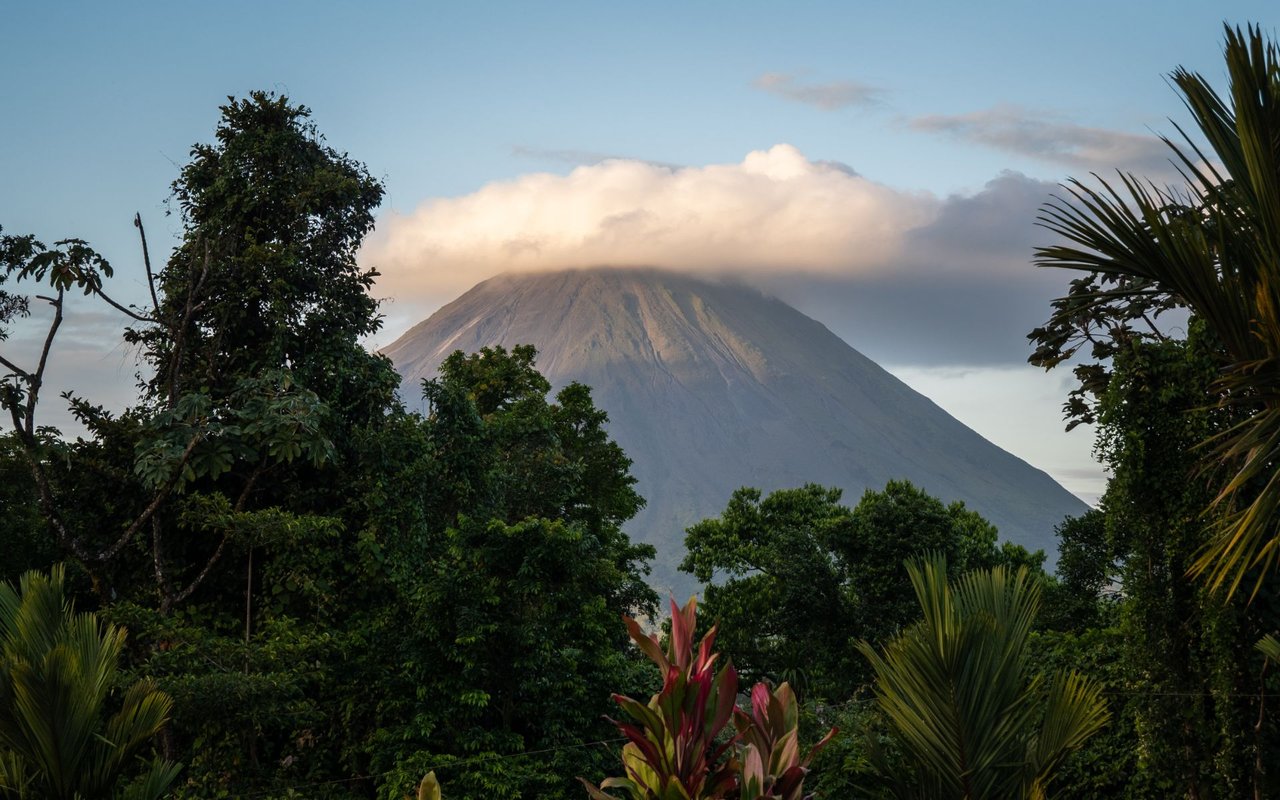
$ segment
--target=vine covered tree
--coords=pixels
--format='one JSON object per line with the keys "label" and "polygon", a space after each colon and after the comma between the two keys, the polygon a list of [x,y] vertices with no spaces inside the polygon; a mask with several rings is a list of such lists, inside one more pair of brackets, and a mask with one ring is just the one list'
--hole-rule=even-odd
{"label": "vine covered tree", "polygon": [[1216,589],[1256,591],[1280,563],[1280,470],[1280,391],[1272,377],[1280,360],[1280,52],[1259,30],[1227,27],[1224,53],[1230,82],[1227,96],[1219,95],[1204,77],[1181,68],[1170,76],[1210,149],[1203,153],[1188,135],[1182,147],[1167,139],[1173,159],[1187,180],[1178,188],[1164,188],[1123,173],[1115,184],[1100,180],[1100,189],[1077,180],[1068,184],[1069,195],[1044,208],[1041,222],[1065,242],[1038,249],[1037,264],[1088,273],[1072,282],[1070,294],[1057,302],[1050,322],[1030,335],[1039,346],[1031,361],[1047,367],[1066,361],[1086,345],[1096,361],[1076,367],[1083,383],[1068,402],[1068,412],[1079,421],[1092,417],[1089,396],[1098,397],[1110,378],[1104,361],[1135,337],[1163,338],[1154,318],[1170,308],[1184,307],[1201,320],[1220,346],[1217,378],[1205,400],[1241,415],[1233,425],[1218,432],[1200,449],[1199,470],[1210,475],[1216,491],[1211,501],[1214,532],[1192,566]]}
{"label": "vine covered tree", "polygon": [[[1048,368],[1075,360],[1080,383],[1065,405],[1071,423],[1098,423],[1097,453],[1112,473],[1095,524],[1064,531],[1064,561],[1071,569],[1063,588],[1076,587],[1077,627],[1047,640],[1046,657],[1073,665],[1096,667],[1125,702],[1117,705],[1115,730],[1097,738],[1069,768],[1081,797],[1270,796],[1276,787],[1267,765],[1276,759],[1278,729],[1265,707],[1277,684],[1254,644],[1277,625],[1277,450],[1277,396],[1271,376],[1280,354],[1277,198],[1280,188],[1280,58],[1260,30],[1227,28],[1225,52],[1230,91],[1220,96],[1203,77],[1179,68],[1171,78],[1210,149],[1166,141],[1186,180],[1178,188],[1163,188],[1122,173],[1117,183],[1070,183],[1069,194],[1045,207],[1041,221],[1064,241],[1038,250],[1038,264],[1081,271],[1045,326],[1032,332],[1033,362]],[[1183,337],[1159,318],[1174,309],[1188,316]],[[1098,603],[1096,587],[1111,580],[1118,584],[1118,596]]]}

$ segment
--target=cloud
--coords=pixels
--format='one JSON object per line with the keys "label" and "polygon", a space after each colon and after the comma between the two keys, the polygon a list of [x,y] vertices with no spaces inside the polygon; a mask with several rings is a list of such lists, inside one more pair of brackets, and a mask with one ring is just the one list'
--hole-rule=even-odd
{"label": "cloud", "polygon": [[[75,421],[60,393],[67,390],[116,414],[136,400],[134,375],[140,367],[137,349],[123,342],[123,331],[126,321],[121,314],[95,306],[94,299],[75,295],[67,295],[66,314],[51,351],[37,414],[37,424],[57,427],[65,434],[72,436],[83,434],[83,427]],[[49,307],[43,303],[32,303],[32,316],[14,325],[12,339],[0,345],[6,357],[22,368],[32,370],[36,367],[50,320]],[[6,413],[0,420],[0,430],[7,430],[12,426]]]}
{"label": "cloud", "polygon": [[1046,319],[1050,301],[1064,292],[1070,276],[1058,270],[1038,270],[1030,265],[1033,248],[1050,236],[1035,225],[1035,214],[1056,186],[1013,172],[1000,174],[975,193],[939,197],[925,192],[901,191],[863,178],[847,166],[807,159],[792,146],[779,145],[734,164],[671,168],[637,162],[607,161],[560,176],[538,173],[485,186],[468,196],[432,200],[410,214],[385,217],[361,254],[362,263],[382,271],[375,293],[394,300],[383,308],[389,319],[381,346],[478,282],[503,272],[598,266],[660,266],[708,277],[731,275],[753,282],[821,321],[874,360],[894,364],[967,366],[1023,363],[1030,351],[1024,335]]}
{"label": "cloud", "polygon": [[589,166],[612,160],[633,161],[670,169],[677,169],[678,165],[662,162],[634,158],[590,150],[543,148],[521,145],[517,145],[512,148],[512,155],[533,160],[577,166]]}
{"label": "cloud", "polygon": [[825,83],[806,83],[796,74],[770,72],[761,75],[751,83],[755,88],[828,111],[858,106],[880,105],[882,92],[876,87],[853,81],[836,81]]}
{"label": "cloud", "polygon": [[749,153],[740,163],[674,168],[635,161],[613,160],[576,168],[566,176],[537,173],[487,185],[470,195],[432,200],[410,213],[385,215],[361,253],[361,262],[382,272],[376,291],[397,301],[387,312],[397,315],[405,305],[423,305],[422,298],[446,299],[499,272],[599,266],[663,266],[703,274],[761,274],[780,270],[821,274],[876,271],[892,263],[905,245],[904,234],[938,216],[938,200],[930,194],[899,191],[859,176],[845,165],[811,161],[790,145]]}
{"label": "cloud", "polygon": [[1050,234],[1034,224],[1038,209],[1056,188],[1054,184],[1008,171],[991,180],[975,194],[949,196],[939,201],[933,218],[904,234],[904,244],[886,268],[872,273],[773,277],[762,279],[766,289],[823,322],[844,339],[877,362],[907,365],[961,367],[1020,364],[1031,354],[1025,335],[1048,317],[1050,300],[1065,293],[1070,276],[1062,270],[1037,269],[1030,263],[1035,246],[1049,242]]}
{"label": "cloud", "polygon": [[1020,107],[1006,105],[965,114],[919,116],[908,121],[909,126],[916,130],[944,134],[1004,151],[1088,172],[1111,173],[1118,168],[1150,175],[1168,175],[1172,171],[1169,148],[1157,137],[1078,125],[1051,115],[1039,114]]}

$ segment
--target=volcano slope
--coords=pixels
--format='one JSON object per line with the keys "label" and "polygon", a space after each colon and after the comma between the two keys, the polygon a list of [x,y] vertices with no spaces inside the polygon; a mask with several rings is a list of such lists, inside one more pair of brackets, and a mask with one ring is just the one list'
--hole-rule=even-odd
{"label": "volcano slope", "polygon": [[688,594],[693,579],[675,570],[683,554],[683,529],[702,518],[720,514],[734,489],[746,485],[767,491],[812,482],[841,487],[852,505],[866,488],[881,489],[889,479],[905,478],[945,501],[961,500],[995,524],[1006,539],[1056,556],[1053,528],[1067,515],[1080,515],[1087,507],[1040,470],[992,444],[838,338],[823,325],[786,304],[740,284],[707,282],[655,269],[599,269],[499,276],[481,283],[416,326],[384,350],[405,379],[403,393],[413,407],[418,387],[454,349],[472,352],[486,346],[536,345],[539,369],[557,389],[574,380],[591,386],[596,404],[610,414],[609,430],[631,459],[646,507],[626,528],[633,538],[658,547],[652,583],[660,590]]}

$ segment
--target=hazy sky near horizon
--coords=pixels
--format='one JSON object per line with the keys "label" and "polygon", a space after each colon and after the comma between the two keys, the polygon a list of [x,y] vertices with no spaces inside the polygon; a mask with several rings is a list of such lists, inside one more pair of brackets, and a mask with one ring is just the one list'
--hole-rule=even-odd
{"label": "hazy sky near horizon", "polygon": [[[385,273],[377,288],[387,320],[380,346],[471,285],[503,270],[640,263],[747,279],[792,302],[982,433],[1092,501],[1103,487],[1087,429],[1064,434],[1058,411],[1071,377],[1027,368],[1025,333],[1041,321],[1070,276],[1030,267],[1031,249],[1047,236],[1033,225],[1037,209],[1064,178],[1124,168],[1166,179],[1171,167],[1157,136],[1187,118],[1165,76],[1179,64],[1221,83],[1222,22],[1257,22],[1274,37],[1277,13],[1264,2],[986,3],[453,3],[10,3],[0,33],[0,224],[7,232],[87,239],[117,266],[116,293],[140,303],[145,291],[131,215],[141,212],[157,257],[175,241],[180,221],[165,214],[168,188],[193,143],[209,140],[225,97],[267,88],[307,105],[331,145],[366,163],[387,185],[387,197],[361,262]],[[136,359],[119,340],[120,318],[78,302],[58,346],[55,382],[118,407],[130,396]],[[32,326],[2,347],[30,357]],[[51,392],[45,410],[49,423],[66,419]]]}

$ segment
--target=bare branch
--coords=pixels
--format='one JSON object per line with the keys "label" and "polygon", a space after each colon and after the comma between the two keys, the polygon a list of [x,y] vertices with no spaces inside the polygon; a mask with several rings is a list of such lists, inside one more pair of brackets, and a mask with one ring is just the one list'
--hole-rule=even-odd
{"label": "bare branch", "polygon": [[152,536],[152,552],[154,572],[161,595],[162,601],[170,595],[170,585],[164,570],[159,517],[153,516],[151,520]]}
{"label": "bare branch", "polygon": [[25,371],[9,360],[2,355],[0,355],[0,364],[11,371],[14,375],[27,381],[30,379],[30,374]]}
{"label": "bare branch", "polygon": [[151,263],[144,227],[139,213],[136,212],[134,223],[139,231],[146,275],[151,296],[153,303],[153,313],[159,314],[160,305],[155,284],[155,278]]}
{"label": "bare branch", "polygon": [[1169,341],[1168,337],[1158,329],[1153,320],[1149,318],[1145,311],[1141,313],[1141,317],[1148,327],[1153,335],[1161,341],[1165,342]]}
{"label": "bare branch", "polygon": [[242,512],[251,492],[259,478],[270,470],[271,466],[263,459],[257,464],[247,480],[233,508],[236,513]]}
{"label": "bare branch", "polygon": [[39,505],[44,516],[52,529],[60,545],[69,551],[89,569],[90,555],[67,529],[57,509],[48,477],[36,452],[36,441],[28,432],[18,425],[18,413],[15,407],[10,409],[23,446],[23,451],[37,489]]}
{"label": "bare branch", "polygon": [[[210,248],[206,245],[203,261],[198,278],[194,281],[188,278],[187,295],[181,321],[171,328],[174,343],[170,356],[168,387],[168,402],[170,407],[175,406],[179,390],[179,377],[183,354],[185,350],[187,332],[195,315],[204,305],[203,301],[199,302],[195,299],[207,276],[212,255]],[[194,255],[191,259],[193,275],[196,261]]]}
{"label": "bare branch", "polygon": [[15,430],[24,446],[24,453],[26,450],[27,441],[25,437],[26,432],[25,427],[22,423],[20,413],[16,404],[9,404],[8,407]]}
{"label": "bare branch", "polygon": [[25,424],[28,436],[34,436],[34,423],[35,409],[49,355],[54,339],[63,319],[63,310],[64,290],[59,290],[56,299],[45,297],[40,297],[52,305],[55,310],[54,318],[51,323],[42,348],[36,371],[27,378],[28,385],[27,407]]}
{"label": "bare branch", "polygon": [[117,302],[100,289],[93,292],[103,300],[113,307],[136,321],[141,322],[155,323],[157,320],[152,316],[140,314],[129,308]]}

